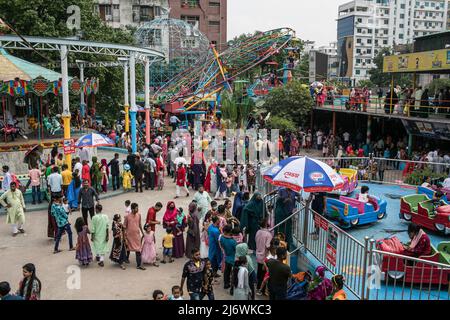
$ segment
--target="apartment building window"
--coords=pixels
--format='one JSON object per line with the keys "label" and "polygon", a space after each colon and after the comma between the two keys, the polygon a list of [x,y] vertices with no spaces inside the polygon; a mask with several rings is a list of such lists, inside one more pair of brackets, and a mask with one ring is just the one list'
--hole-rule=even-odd
{"label": "apartment building window", "polygon": [[367,44],[372,44],[372,39],[368,39],[367,42]]}
{"label": "apartment building window", "polygon": [[198,16],[181,16],[181,20],[182,20],[192,25],[193,26],[197,26],[200,20],[200,17]]}
{"label": "apartment building window", "polygon": [[120,22],[120,5],[116,4],[114,5],[113,6],[113,22]]}
{"label": "apartment building window", "polygon": [[357,39],[357,43],[360,44],[362,43],[362,39]]}
{"label": "apartment building window", "polygon": [[102,20],[107,22],[112,21],[113,21],[113,6],[111,5],[105,5],[102,4],[98,5],[98,12]]}
{"label": "apartment building window", "polygon": [[132,18],[133,22],[139,22],[140,20],[140,6],[138,5],[133,5],[132,8]]}
{"label": "apartment building window", "polygon": [[210,7],[220,7],[220,2],[210,1],[209,4]]}
{"label": "apartment building window", "polygon": [[200,1],[198,0],[181,0],[181,7],[184,8],[196,8],[200,6]]}
{"label": "apartment building window", "polygon": [[140,9],[140,21],[150,21],[154,19],[153,11],[153,7],[147,6],[141,6]]}
{"label": "apartment building window", "polygon": [[220,26],[220,21],[209,20],[211,21],[207,22],[209,23],[209,26]]}
{"label": "apartment building window", "polygon": [[399,34],[399,39],[404,39],[404,34]]}

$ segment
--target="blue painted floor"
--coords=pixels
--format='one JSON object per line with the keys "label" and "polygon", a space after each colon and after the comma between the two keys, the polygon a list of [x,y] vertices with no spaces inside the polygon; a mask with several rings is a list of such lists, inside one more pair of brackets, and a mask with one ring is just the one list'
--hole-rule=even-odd
{"label": "blue painted floor", "polygon": [[[400,205],[400,197],[416,193],[416,191],[398,186],[391,185],[369,184],[360,184],[360,186],[365,185],[370,188],[369,194],[376,196],[387,201],[387,217],[384,219],[375,223],[346,230],[350,234],[362,242],[364,242],[365,235],[377,240],[393,236],[397,236],[402,242],[406,242],[410,241],[406,232],[408,227],[409,222],[399,219]],[[441,241],[450,241],[450,237],[430,230],[423,230],[429,235],[433,245],[436,247]],[[396,197],[392,199],[391,195]]]}

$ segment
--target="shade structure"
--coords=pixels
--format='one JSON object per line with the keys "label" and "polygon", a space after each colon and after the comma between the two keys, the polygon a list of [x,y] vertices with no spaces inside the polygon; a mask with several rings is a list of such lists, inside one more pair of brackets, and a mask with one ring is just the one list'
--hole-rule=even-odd
{"label": "shade structure", "polygon": [[316,192],[329,192],[340,189],[344,186],[344,182],[341,176],[334,171],[330,166],[318,160],[307,157],[291,157],[280,162],[266,171],[263,178],[275,186],[286,187],[295,191]]}
{"label": "shade structure", "polygon": [[91,133],[86,135],[79,138],[75,144],[75,147],[80,148],[90,148],[106,146],[115,146],[115,142],[108,137],[104,135],[96,133]]}
{"label": "shade structure", "polygon": [[61,78],[61,74],[52,70],[42,67],[38,65],[16,57],[10,54],[5,50],[0,48],[0,81],[7,81],[14,80],[17,78],[28,81],[41,77],[49,81],[57,81]]}

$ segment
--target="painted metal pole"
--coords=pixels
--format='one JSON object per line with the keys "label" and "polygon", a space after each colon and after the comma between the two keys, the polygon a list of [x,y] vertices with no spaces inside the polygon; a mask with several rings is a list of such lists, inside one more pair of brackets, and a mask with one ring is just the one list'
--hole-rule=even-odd
{"label": "painted metal pole", "polygon": [[[64,125],[64,140],[70,140],[71,136],[70,124],[71,116],[70,111],[69,92],[68,69],[68,51],[66,45],[62,45],[60,50],[61,62],[62,86],[62,90],[63,110],[62,117]],[[71,154],[67,154],[65,157],[66,163],[71,170],[72,167]]]}
{"label": "painted metal pole", "polygon": [[411,158],[412,155],[413,145],[413,135],[411,134],[409,134],[408,141],[408,154]]}
{"label": "painted metal pole", "polygon": [[144,66],[145,70],[145,86],[144,90],[145,96],[145,113],[146,133],[145,131],[146,137],[146,144],[150,144],[151,141],[150,136],[150,91],[149,93],[150,87],[150,63],[148,59],[145,62]]}
{"label": "painted metal pole", "polygon": [[[84,89],[82,89],[80,93],[80,115],[83,119],[84,117],[86,108],[85,99]],[[79,65],[80,73],[80,82],[84,84],[85,79],[84,78],[84,67],[85,67],[83,62],[82,61]]]}
{"label": "painted metal pole", "polygon": [[135,64],[135,53],[131,52],[129,61],[130,65],[130,102],[131,110],[130,114],[131,118],[131,133],[132,151],[133,153],[137,152],[137,135],[136,118],[138,110],[136,104],[136,87]]}
{"label": "painted metal pole", "polygon": [[127,60],[125,63],[124,61],[124,96],[125,126],[125,132],[129,133],[130,129],[129,108],[129,78],[128,73],[129,65]]}
{"label": "painted metal pole", "polygon": [[392,74],[391,81],[391,85],[390,102],[390,114],[394,113],[393,112],[393,102],[394,86],[394,74]]}
{"label": "painted metal pole", "polygon": [[371,133],[372,119],[370,115],[368,115],[367,124],[367,130],[366,143],[369,145],[371,141]]}
{"label": "painted metal pole", "polygon": [[337,112],[333,111],[332,124],[332,131],[334,136],[336,136],[336,113]]}

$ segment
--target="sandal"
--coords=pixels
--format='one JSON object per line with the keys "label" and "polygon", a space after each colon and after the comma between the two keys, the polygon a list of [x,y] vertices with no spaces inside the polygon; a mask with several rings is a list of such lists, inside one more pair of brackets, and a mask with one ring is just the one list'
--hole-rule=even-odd
{"label": "sandal", "polygon": [[119,266],[122,270],[126,270],[126,267],[123,265],[119,265]]}
{"label": "sandal", "polygon": [[146,268],[142,266],[138,266],[137,269],[140,270],[146,270]]}
{"label": "sandal", "polygon": [[56,250],[52,253],[56,254],[61,252],[61,250]]}
{"label": "sandal", "polygon": [[157,263],[153,263],[154,268],[155,267],[159,267],[159,264]]}

